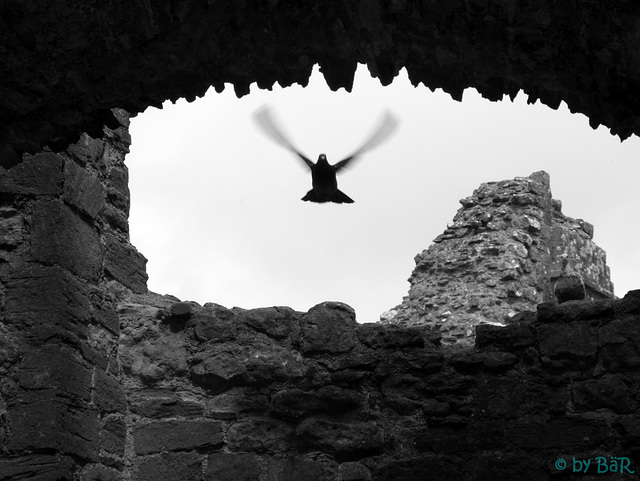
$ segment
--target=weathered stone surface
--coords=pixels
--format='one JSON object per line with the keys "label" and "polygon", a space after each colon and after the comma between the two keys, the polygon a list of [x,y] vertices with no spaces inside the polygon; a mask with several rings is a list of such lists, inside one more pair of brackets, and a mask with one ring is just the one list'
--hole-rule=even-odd
{"label": "weathered stone surface", "polygon": [[264,412],[268,406],[268,399],[266,395],[255,393],[250,394],[246,392],[246,388],[233,388],[223,393],[215,395],[207,400],[206,407],[206,412],[207,416],[219,419],[236,419],[242,414],[250,411],[257,412]]}
{"label": "weathered stone surface", "polygon": [[20,212],[15,208],[7,206],[2,206],[0,209],[0,247],[7,249],[13,249],[22,243],[24,236],[23,232],[24,224],[24,220]]}
{"label": "weathered stone surface", "polygon": [[463,352],[465,353],[454,354],[451,359],[451,364],[457,369],[462,372],[467,372],[482,369],[497,371],[503,371],[508,369],[517,362],[517,358],[514,354],[507,352]]}
{"label": "weathered stone surface", "polygon": [[303,317],[300,322],[302,337],[302,353],[307,354],[322,352],[338,353],[351,351],[356,341],[356,323],[354,310],[345,304],[336,302],[325,302],[313,307]]}
{"label": "weathered stone surface", "polygon": [[125,453],[125,447],[127,428],[125,421],[121,418],[113,417],[107,417],[104,422],[100,434],[100,449],[112,454],[123,456]]}
{"label": "weathered stone surface", "polygon": [[270,307],[268,308],[259,308],[249,310],[244,313],[244,321],[247,325],[256,330],[276,339],[282,339],[287,337],[292,332],[297,321],[297,315],[295,311],[288,307]]}
{"label": "weathered stone surface", "polygon": [[96,281],[101,273],[102,263],[102,249],[100,243],[100,238],[94,227],[89,224],[60,201],[47,199],[36,202],[32,218],[31,233],[31,249],[34,260],[50,265],[58,265],[87,280]]}
{"label": "weathered stone surface", "polygon": [[344,413],[350,410],[357,409],[363,406],[364,402],[364,397],[360,394],[334,386],[326,386],[316,391],[310,392],[303,391],[299,389],[292,389],[280,391],[274,394],[271,399],[270,412],[274,415],[286,418],[298,419],[309,414],[318,412],[335,413]]}
{"label": "weathered stone surface", "polygon": [[239,454],[218,453],[209,455],[207,468],[205,472],[205,481],[254,481],[260,479],[261,469],[258,457],[252,454]]}
{"label": "weathered stone surface", "polygon": [[197,341],[210,341],[219,342],[232,340],[236,338],[238,330],[238,324],[239,320],[234,312],[222,306],[215,304],[208,304],[206,309],[196,311],[194,319],[195,326],[194,330]]}
{"label": "weathered stone surface", "polygon": [[52,449],[62,453],[69,453],[94,462],[98,457],[98,434],[99,430],[97,412],[85,405],[77,404],[63,398],[58,397],[51,391],[36,391],[23,393],[18,399],[14,399],[7,409],[9,419],[11,420],[12,430],[8,440],[9,450],[16,452],[29,449],[34,450],[43,450]]}
{"label": "weathered stone surface", "polygon": [[618,413],[624,414],[632,412],[637,406],[637,402],[632,398],[631,394],[632,390],[631,381],[623,376],[624,375],[607,375],[602,378],[574,383],[572,393],[573,403],[575,411],[591,411],[602,408],[608,408]]}
{"label": "weathered stone surface", "polygon": [[599,340],[601,347],[600,354],[603,364],[607,370],[614,372],[624,371],[631,369],[635,369],[640,366],[640,325],[637,319],[626,319],[622,320],[616,320],[605,325],[600,330]]}
{"label": "weathered stone surface", "polygon": [[419,329],[413,328],[399,328],[393,325],[385,326],[378,323],[366,323],[358,325],[358,336],[361,342],[372,348],[377,348],[386,347],[391,348],[414,347],[423,347],[425,343],[423,336]]}
{"label": "weathered stone surface", "polygon": [[148,278],[145,270],[147,259],[141,254],[130,244],[126,240],[111,234],[107,234],[104,236],[106,247],[105,262],[104,267],[106,273],[122,284],[130,289],[135,293],[143,293],[147,291],[146,283]]}
{"label": "weathered stone surface", "polygon": [[143,458],[136,462],[134,467],[134,471],[137,481],[172,481],[201,480],[202,464],[201,457],[195,453],[167,453],[167,454],[152,456]]}
{"label": "weathered stone surface", "polygon": [[29,455],[16,457],[6,457],[0,458],[0,480],[5,481],[46,481],[62,479],[72,479],[74,463],[70,457],[63,456],[43,455],[33,454]]}
{"label": "weathered stone surface", "polygon": [[514,348],[521,348],[532,345],[535,339],[530,326],[525,324],[515,324],[504,327],[489,325],[480,325],[476,327],[476,347],[483,349],[491,346],[507,350]]}
{"label": "weathered stone surface", "polygon": [[101,465],[94,465],[83,471],[81,477],[81,481],[120,481],[120,474],[119,472]]}
{"label": "weathered stone surface", "polygon": [[137,454],[147,454],[156,453],[166,449],[172,451],[198,449],[208,449],[219,446],[223,443],[222,425],[220,421],[210,420],[195,420],[193,421],[163,421],[134,426],[133,433],[134,448]]}
{"label": "weathered stone surface", "polygon": [[130,405],[130,411],[135,414],[150,418],[184,417],[197,416],[204,414],[204,405],[193,400],[188,399],[184,399],[175,393],[159,391],[142,391],[129,401]]}
{"label": "weathered stone surface", "polygon": [[286,452],[291,445],[293,437],[294,429],[285,423],[266,418],[252,418],[246,418],[231,425],[227,433],[227,440],[229,447],[232,451],[248,451],[258,453],[269,453]]}
{"label": "weathered stone surface", "polygon": [[574,323],[570,325],[545,324],[538,327],[538,337],[541,354],[546,365],[552,369],[581,369],[595,362],[598,346],[597,337],[591,328],[585,323]]}
{"label": "weathered stone surface", "polygon": [[340,465],[338,469],[338,481],[371,481],[371,473],[367,467],[358,462],[347,462]]}
{"label": "weathered stone surface", "polygon": [[55,195],[60,193],[62,184],[62,161],[59,154],[49,153],[41,153],[29,158],[7,170],[0,166],[0,191],[10,193],[23,194]]}
{"label": "weathered stone surface", "polygon": [[436,429],[421,429],[416,431],[414,435],[416,447],[420,452],[428,451],[449,453],[450,452],[474,452],[488,450],[501,450],[506,444],[507,440],[505,436],[503,428],[492,422],[490,423],[456,430],[446,428]]}
{"label": "weathered stone surface", "polygon": [[464,463],[462,463],[457,459],[435,455],[425,456],[392,461],[382,466],[377,473],[374,473],[374,479],[382,481],[401,481],[453,479],[464,479],[463,474]]}
{"label": "weathered stone surface", "polygon": [[271,462],[268,466],[267,470],[266,481],[328,481],[335,479],[335,475],[330,468],[326,467],[319,462],[292,457],[285,460],[276,460]]}
{"label": "weathered stone surface", "polygon": [[31,342],[38,343],[53,339],[60,339],[75,345],[84,334],[84,326],[89,320],[90,307],[87,288],[76,278],[59,267],[31,267],[13,270],[8,277],[6,286],[5,309],[7,321],[26,330],[25,335]]}
{"label": "weathered stone surface", "polygon": [[96,175],[92,175],[85,169],[79,166],[74,161],[66,161],[64,165],[64,177],[63,200],[68,204],[73,206],[94,219],[104,206],[105,202],[105,194],[103,185]]}
{"label": "weathered stone surface", "polygon": [[113,412],[124,413],[126,410],[126,401],[124,388],[118,378],[114,377],[99,369],[94,370],[94,387],[93,400],[97,407],[103,412]]}
{"label": "weathered stone surface", "polygon": [[320,419],[311,418],[302,422],[296,429],[296,441],[302,446],[342,455],[363,455],[380,451],[384,444],[384,430],[372,423],[338,423]]}
{"label": "weathered stone surface", "polygon": [[523,448],[536,450],[543,449],[562,448],[566,449],[571,446],[587,446],[601,443],[611,437],[609,429],[604,421],[585,421],[566,419],[558,419],[544,424],[538,423],[527,424],[521,423],[507,429],[505,434],[515,444]]}

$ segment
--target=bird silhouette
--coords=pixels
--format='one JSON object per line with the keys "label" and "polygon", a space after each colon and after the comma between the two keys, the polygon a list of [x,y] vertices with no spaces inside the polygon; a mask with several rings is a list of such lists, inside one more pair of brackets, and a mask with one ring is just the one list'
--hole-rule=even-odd
{"label": "bird silhouette", "polygon": [[295,148],[283,133],[282,129],[278,127],[272,116],[268,107],[264,107],[253,114],[257,123],[271,139],[296,155],[311,169],[312,187],[301,200],[319,203],[331,202],[336,203],[354,203],[351,198],[338,189],[336,174],[346,167],[351,165],[359,156],[377,146],[389,137],[396,129],[398,122],[390,112],[385,112],[378,126],[360,148],[344,159],[332,165],[328,162],[325,154],[320,154],[316,163],[312,161]]}

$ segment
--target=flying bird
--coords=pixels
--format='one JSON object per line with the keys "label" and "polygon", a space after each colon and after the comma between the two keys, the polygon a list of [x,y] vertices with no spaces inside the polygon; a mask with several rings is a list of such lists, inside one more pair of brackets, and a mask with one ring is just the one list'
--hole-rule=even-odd
{"label": "flying bird", "polygon": [[354,203],[351,198],[338,189],[336,174],[349,165],[361,155],[379,145],[394,132],[398,124],[396,119],[390,112],[385,112],[378,126],[360,148],[344,159],[332,165],[328,162],[325,154],[320,154],[316,163],[312,161],[293,146],[274,121],[269,109],[265,107],[255,113],[254,117],[257,123],[271,139],[298,156],[310,168],[312,177],[312,188],[301,200],[319,203],[331,202],[338,203]]}

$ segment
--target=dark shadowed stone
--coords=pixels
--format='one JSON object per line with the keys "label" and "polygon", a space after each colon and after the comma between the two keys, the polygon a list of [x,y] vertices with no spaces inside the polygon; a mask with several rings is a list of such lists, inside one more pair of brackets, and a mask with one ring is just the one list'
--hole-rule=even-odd
{"label": "dark shadowed stone", "polygon": [[67,347],[60,345],[47,345],[41,349],[31,350],[25,354],[21,367],[19,381],[21,386],[31,390],[53,389],[62,396],[71,396],[86,401],[90,401],[91,391],[91,372],[84,364],[77,352]]}
{"label": "dark shadowed stone", "polygon": [[581,382],[576,382],[573,386],[572,394],[574,409],[577,411],[590,411],[602,408],[608,408],[618,413],[624,414],[632,412],[638,404],[632,399],[633,388],[630,381],[626,380],[623,375],[606,375],[598,379]]}
{"label": "dark shadowed stone", "polygon": [[58,200],[41,199],[36,202],[32,218],[31,233],[31,249],[34,260],[49,265],[58,265],[87,280],[96,281],[101,273],[102,263],[102,249],[99,236],[95,228],[89,224],[67,206]]}
{"label": "dark shadowed stone", "polygon": [[631,445],[637,445],[640,441],[640,415],[635,414],[629,415],[619,416],[613,425],[620,437],[624,440],[624,444]]}
{"label": "dark shadowed stone", "polygon": [[487,347],[495,347],[509,351],[515,348],[521,348],[529,346],[534,343],[534,337],[533,333],[528,325],[520,324],[515,324],[503,327],[486,324],[476,326],[476,347],[483,349]]}
{"label": "dark shadowed stone", "polygon": [[376,348],[385,347],[393,348],[404,347],[423,347],[425,343],[420,330],[415,328],[403,328],[390,325],[382,325],[378,323],[367,323],[363,324],[358,324],[357,329],[358,339],[364,344],[370,347]]}
{"label": "dark shadowed stone", "polygon": [[246,366],[244,362],[246,357],[240,347],[225,346],[221,349],[217,349],[196,354],[193,358],[190,370],[193,381],[209,390],[214,394],[218,394],[226,390],[230,387],[230,381],[246,371]]}
{"label": "dark shadowed stone", "polygon": [[115,412],[124,413],[126,410],[126,401],[124,388],[118,379],[97,368],[94,375],[94,402],[99,409],[104,412]]}
{"label": "dark shadowed stone", "polygon": [[510,442],[522,448],[535,450],[544,449],[566,449],[571,446],[597,446],[606,441],[612,436],[605,421],[588,421],[565,419],[557,419],[545,424],[535,423],[526,424],[520,423],[506,429],[505,433]]}
{"label": "dark shadowed stone", "polygon": [[244,388],[233,388],[228,391],[208,398],[206,404],[206,412],[207,416],[217,419],[236,419],[240,413],[251,411],[266,411],[268,404],[268,399],[265,395],[253,393],[246,393]]}
{"label": "dark shadowed stone", "polygon": [[538,322],[545,323],[567,323],[577,321],[584,321],[593,319],[606,320],[613,319],[614,313],[614,301],[610,299],[601,299],[603,300],[585,301],[567,301],[560,305],[552,303],[542,303],[537,306]]}
{"label": "dark shadowed stone", "polygon": [[600,343],[601,347],[600,354],[604,367],[609,371],[616,372],[632,369],[637,369],[640,365],[640,324],[634,317],[629,319],[617,320],[611,322],[603,326],[600,330]]}
{"label": "dark shadowed stone", "polygon": [[105,234],[104,237],[106,248],[105,262],[104,266],[105,270],[111,277],[130,289],[135,293],[144,293],[148,290],[146,284],[148,277],[146,273],[146,267],[147,259],[134,248],[126,239],[110,234]]}
{"label": "dark shadowed stone", "polygon": [[384,446],[384,430],[372,423],[340,423],[319,419],[306,419],[296,428],[296,438],[299,445],[308,448],[344,455],[352,455],[379,452]]}
{"label": "dark shadowed stone", "polygon": [[5,311],[7,320],[27,330],[26,336],[31,342],[40,343],[53,338],[61,339],[76,345],[79,337],[84,337],[85,325],[89,321],[90,306],[87,289],[79,280],[59,267],[18,268],[10,274],[7,282]]}
{"label": "dark shadowed stone", "polygon": [[244,314],[244,321],[248,326],[273,338],[278,339],[285,339],[294,330],[294,326],[297,321],[297,312],[288,307],[269,307],[267,308],[260,308],[248,310]]}
{"label": "dark shadowed stone", "polygon": [[163,421],[135,426],[133,430],[134,449],[139,455],[159,452],[166,449],[170,451],[213,448],[222,445],[223,439],[222,425],[220,421],[210,420],[195,420],[193,421]]}
{"label": "dark shadowed stone", "polygon": [[204,407],[201,403],[191,400],[182,398],[176,394],[171,392],[155,391],[140,391],[129,401],[130,411],[135,414],[150,418],[182,417],[199,416],[204,413]]}
{"label": "dark shadowed stone", "polygon": [[125,446],[127,429],[127,425],[123,419],[114,417],[109,417],[104,422],[100,434],[100,448],[106,452],[120,456],[125,455]]}
{"label": "dark shadowed stone", "polygon": [[461,480],[466,478],[463,475],[465,465],[457,458],[451,458],[444,456],[431,455],[421,457],[389,462],[381,467],[374,475],[375,481],[429,481],[452,480]]}
{"label": "dark shadowed stone", "polygon": [[592,329],[585,323],[576,322],[571,324],[550,324],[540,325],[537,330],[540,351],[541,355],[552,359],[550,360],[543,358],[548,367],[555,369],[581,369],[595,361],[598,347],[597,337]]}
{"label": "dark shadowed stone", "polygon": [[319,352],[341,353],[350,351],[355,346],[357,324],[355,320],[355,311],[347,305],[339,302],[324,302],[311,308],[300,322],[302,337],[302,353],[309,354]]}
{"label": "dark shadowed stone", "polygon": [[319,462],[297,458],[291,458],[284,460],[273,460],[268,464],[266,481],[332,481],[336,478],[333,470]]}
{"label": "dark shadowed stone", "polygon": [[160,455],[152,456],[140,459],[134,463],[134,470],[137,481],[196,481],[201,479],[202,473],[202,464],[201,455],[194,453],[168,453]]}
{"label": "dark shadowed stone", "polygon": [[218,342],[232,340],[236,338],[238,329],[237,327],[238,321],[236,314],[232,311],[220,305],[214,304],[207,304],[207,308],[196,312],[194,317],[196,338],[200,341],[211,341]]}
{"label": "dark shadowed stone", "polygon": [[89,161],[100,157],[104,146],[102,139],[95,139],[84,133],[83,133],[78,141],[68,147],[67,152],[74,157],[84,165]]}
{"label": "dark shadowed stone", "polygon": [[518,410],[523,400],[522,386],[520,381],[502,377],[496,377],[488,379],[480,386],[479,406],[485,415],[491,418],[499,419],[506,418],[516,418],[518,415]]}
{"label": "dark shadowed stone", "polygon": [[[506,454],[500,454],[484,455],[478,460],[474,460],[473,464],[470,466],[474,472],[472,479],[478,481],[515,480],[522,481],[549,481],[549,475],[546,468],[549,464],[548,456],[535,457],[531,455],[527,456]],[[571,470],[571,459],[568,464]]]}
{"label": "dark shadowed stone", "polygon": [[640,289],[628,291],[626,295],[622,299],[618,300],[614,303],[614,309],[616,313],[616,318],[621,318],[627,315],[636,313],[640,313]]}
{"label": "dark shadowed stone", "polygon": [[105,195],[104,188],[97,176],[91,174],[85,169],[79,166],[74,161],[66,161],[64,168],[64,184],[63,199],[66,203],[75,207],[93,218],[101,211],[105,204]]}
{"label": "dark shadowed stone", "polygon": [[449,374],[442,373],[438,373],[420,381],[417,386],[419,390],[428,394],[435,395],[446,393],[455,394],[466,394],[477,385],[478,380],[477,377],[460,375],[453,376]]}
{"label": "dark shadowed stone", "polygon": [[168,317],[172,320],[183,323],[190,319],[194,313],[195,307],[193,303],[189,302],[179,302],[172,304],[170,308],[169,307]]}
{"label": "dark shadowed stone", "polygon": [[9,457],[4,457],[0,458],[0,480],[5,481],[40,481],[63,480],[69,480],[73,479],[73,473],[74,463],[70,457],[63,456],[41,455],[33,454],[13,458]]}
{"label": "dark shadowed stone", "polygon": [[121,480],[119,472],[101,465],[93,465],[83,472],[81,476],[80,481],[117,481]]}
{"label": "dark shadowed stone", "polygon": [[60,193],[62,185],[62,158],[57,154],[44,152],[27,159],[7,170],[0,168],[0,191],[10,193],[25,194],[56,195]]}
{"label": "dark shadowed stone", "polygon": [[309,392],[298,389],[292,389],[280,391],[274,394],[271,400],[270,411],[273,415],[294,419],[298,419],[309,414],[318,412],[337,413],[343,413],[351,410],[360,408],[364,402],[364,397],[360,394],[334,386],[326,386],[316,391]]}
{"label": "dark shadowed stone", "polygon": [[23,242],[24,236],[23,232],[24,226],[24,219],[20,211],[8,206],[0,207],[0,246],[9,250],[13,249]]}
{"label": "dark shadowed stone", "polygon": [[87,406],[74,403],[64,398],[56,397],[55,392],[38,390],[33,392],[24,392],[20,397],[13,399],[8,408],[8,415],[12,428],[8,443],[9,448],[16,451],[29,449],[38,450],[54,449],[60,452],[72,454],[88,460],[96,461],[98,457],[98,435],[99,429],[97,412]]}
{"label": "dark shadowed stone", "polygon": [[218,453],[209,455],[207,468],[205,472],[205,481],[255,481],[260,479],[261,470],[259,458],[252,454],[239,454]]}
{"label": "dark shadowed stone", "polygon": [[504,434],[504,429],[498,423],[492,422],[482,425],[478,425],[461,429],[439,428],[416,429],[414,436],[416,449],[421,452],[428,451],[439,453],[460,452],[464,451],[471,452],[485,450],[494,450],[503,448],[507,441]]}
{"label": "dark shadowed stone", "polygon": [[507,370],[517,362],[517,358],[514,354],[507,352],[465,352],[452,355],[451,360],[451,364],[458,370],[462,372],[471,372],[483,369],[493,371],[503,371]]}
{"label": "dark shadowed stone", "polygon": [[347,462],[340,465],[338,469],[338,481],[371,481],[372,478],[370,470],[362,464],[358,462]]}
{"label": "dark shadowed stone", "polygon": [[229,448],[233,451],[247,451],[259,453],[268,453],[285,452],[289,450],[293,435],[293,429],[287,424],[274,420],[266,418],[246,418],[230,426],[227,435],[227,440]]}

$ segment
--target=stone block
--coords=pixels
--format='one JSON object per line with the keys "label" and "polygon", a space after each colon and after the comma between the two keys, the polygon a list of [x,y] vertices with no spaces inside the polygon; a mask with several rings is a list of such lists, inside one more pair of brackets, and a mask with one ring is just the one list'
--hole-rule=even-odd
{"label": "stone block", "polygon": [[71,454],[90,461],[96,461],[98,457],[98,435],[99,429],[97,412],[86,405],[76,403],[64,398],[57,397],[53,391],[44,391],[40,390],[32,392],[26,391],[12,401],[8,406],[7,412],[12,428],[8,441],[8,446],[11,451],[32,450],[55,450],[59,452]]}
{"label": "stone block", "polygon": [[574,370],[580,370],[594,363],[598,349],[598,341],[595,333],[589,325],[579,322],[568,324],[547,324],[538,326],[537,331],[540,352],[547,366],[555,371]]}
{"label": "stone block", "polygon": [[370,470],[365,466],[358,462],[345,462],[339,466],[338,471],[338,481],[371,481],[372,478]]}
{"label": "stone block", "polygon": [[170,451],[200,449],[209,449],[223,445],[224,439],[221,421],[210,420],[176,421],[167,421],[153,422],[148,424],[138,425],[133,428],[133,435],[134,449],[138,455],[157,453],[166,450]]}
{"label": "stone block", "polygon": [[640,325],[636,319],[632,317],[613,321],[605,325],[600,329],[599,336],[599,341],[601,346],[600,353],[600,357],[605,368],[611,372],[618,372],[637,369],[640,365]]}
{"label": "stone block", "polygon": [[16,194],[51,195],[57,195],[61,192],[62,182],[62,158],[57,154],[47,152],[43,152],[27,158],[20,163],[7,170],[0,168],[0,192]]}
{"label": "stone block", "polygon": [[118,417],[109,417],[104,420],[102,428],[100,432],[100,449],[114,455],[124,456],[127,430],[127,426],[124,420]]}
{"label": "stone block", "polygon": [[185,399],[174,393],[162,391],[143,391],[137,393],[129,401],[129,407],[131,412],[144,417],[151,418],[185,417],[200,416],[204,414],[204,406],[200,403],[193,400]]}
{"label": "stone block", "polygon": [[226,392],[213,396],[208,399],[206,404],[207,416],[218,419],[236,419],[240,413],[252,411],[255,412],[262,412],[266,410],[268,406],[268,399],[266,395],[253,392],[247,393],[245,388],[233,388]]}
{"label": "stone block", "polygon": [[384,430],[372,423],[341,423],[311,418],[302,422],[296,429],[296,441],[300,446],[340,455],[362,455],[380,452],[384,445]]}
{"label": "stone block", "polygon": [[242,454],[217,453],[209,455],[207,468],[205,471],[205,481],[255,481],[260,479],[261,471],[260,458],[252,454]]}
{"label": "stone block", "polygon": [[416,328],[403,328],[391,325],[383,325],[376,323],[366,323],[364,324],[358,324],[357,329],[358,339],[364,344],[373,348],[380,348],[384,347],[389,348],[422,347],[426,344],[420,330]]}
{"label": "stone block", "polygon": [[119,472],[113,469],[100,465],[93,465],[86,469],[82,473],[79,481],[120,481],[121,477]]}
{"label": "stone block", "polygon": [[32,454],[23,456],[13,457],[3,456],[0,460],[0,480],[5,481],[45,481],[69,479],[73,479],[74,463],[70,457],[39,454]]}
{"label": "stone block", "polygon": [[505,371],[511,368],[517,362],[517,358],[514,354],[507,352],[465,352],[452,355],[450,362],[459,372],[473,372],[478,370],[495,371]]}
{"label": "stone block", "polygon": [[267,418],[245,418],[231,425],[227,433],[227,440],[229,448],[233,451],[240,451],[260,453],[282,453],[288,451],[292,442],[294,430],[288,425],[282,422]]}
{"label": "stone block", "polygon": [[78,276],[93,282],[97,281],[101,273],[103,259],[100,238],[95,228],[84,220],[67,206],[58,200],[42,199],[36,202],[31,222],[31,254],[34,260],[49,265],[57,265],[66,269]]}
{"label": "stone block", "polygon": [[524,481],[549,481],[549,475],[547,469],[549,463],[548,456],[542,456],[541,459],[531,455],[527,456],[502,453],[498,456],[494,454],[490,455],[483,455],[471,465],[473,471],[472,480],[479,481],[513,480]]}
{"label": "stone block", "polygon": [[143,293],[147,292],[147,288],[146,284],[148,277],[146,270],[147,259],[135,249],[126,239],[110,234],[105,234],[104,237],[106,247],[105,262],[104,268],[106,273],[114,279],[133,291],[135,293]]}
{"label": "stone block", "polygon": [[86,169],[79,166],[74,161],[66,161],[64,167],[63,201],[93,218],[95,218],[105,205],[105,192],[102,184],[97,176],[89,173]]}
{"label": "stone block", "polygon": [[589,421],[566,419],[561,418],[545,423],[519,423],[506,428],[505,434],[512,444],[521,448],[534,450],[555,449],[567,449],[572,446],[591,447],[595,448],[610,439],[612,435],[605,421],[599,421],[595,420]]}
{"label": "stone block", "polygon": [[283,460],[274,460],[269,463],[267,470],[266,481],[333,481],[335,478],[335,474],[331,468],[319,462],[294,457]]}
{"label": "stone block", "polygon": [[303,317],[300,322],[302,338],[302,353],[309,354],[324,352],[335,353],[342,353],[350,351],[356,343],[356,332],[357,324],[355,320],[355,311],[345,304],[337,302],[325,302],[311,308]]}
{"label": "stone block", "polygon": [[454,458],[438,455],[428,455],[419,457],[411,457],[407,459],[395,460],[382,465],[378,471],[373,473],[375,481],[399,481],[438,480],[461,480],[465,479],[464,472],[465,465],[461,462],[459,458]]}
{"label": "stone block", "polygon": [[633,412],[637,406],[637,402],[635,402],[632,395],[635,391],[630,380],[626,379],[623,375],[618,374],[616,375],[606,375],[600,378],[574,383],[572,390],[572,398],[575,411],[590,411],[602,408],[608,408],[620,414],[624,414]]}
{"label": "stone block", "polygon": [[34,349],[25,353],[20,367],[19,382],[22,387],[31,390],[54,390],[59,396],[72,397],[86,402],[90,401],[91,383],[91,371],[85,365],[78,353],[70,348],[63,345],[47,345],[40,349]]}
{"label": "stone block", "polygon": [[508,351],[519,349],[532,345],[534,342],[535,338],[530,326],[522,324],[515,324],[504,327],[486,324],[476,326],[476,347],[482,349],[489,347],[494,347]]}
{"label": "stone block", "polygon": [[23,233],[24,225],[24,220],[22,214],[15,208],[7,206],[0,207],[0,247],[8,250],[12,250],[22,243],[24,237]]}
{"label": "stone block", "polygon": [[137,460],[134,464],[135,480],[140,481],[199,481],[202,477],[202,460],[201,456],[195,453],[167,453],[165,454],[152,456]]}
{"label": "stone block", "polygon": [[196,311],[194,318],[195,327],[194,332],[197,340],[204,342],[208,341],[219,342],[231,340],[236,338],[238,331],[238,326],[239,320],[234,312],[222,306],[215,304],[208,304],[206,309]]}
{"label": "stone block", "polygon": [[101,157],[102,152],[104,148],[104,141],[101,139],[95,139],[84,133],[83,133],[78,141],[67,148],[67,152],[84,165],[88,162],[92,161]]}
{"label": "stone block", "polygon": [[296,330],[298,314],[292,309],[288,307],[270,307],[266,308],[260,308],[248,310],[244,314],[244,322],[249,326],[259,332],[261,332],[275,339],[283,339],[289,336],[291,332]]}
{"label": "stone block", "polygon": [[595,319],[605,321],[613,319],[614,313],[614,302],[611,298],[591,301],[571,300],[558,304],[548,302],[537,305],[537,321],[543,323],[569,323],[577,321],[585,321]]}
{"label": "stone block", "polygon": [[442,428],[435,428],[417,429],[414,434],[415,445],[417,450],[421,452],[429,451],[439,453],[468,452],[474,452],[486,450],[498,450],[503,449],[507,441],[505,437],[503,427],[494,422],[471,426],[460,429]]}
{"label": "stone block", "polygon": [[6,284],[5,310],[6,322],[21,327],[28,341],[37,344],[53,339],[60,339],[76,345],[79,337],[84,337],[85,326],[89,319],[90,307],[87,288],[78,279],[59,267],[30,267],[17,269],[9,273]]}
{"label": "stone block", "polygon": [[361,408],[364,403],[364,397],[360,394],[353,391],[334,386],[326,386],[318,390],[309,392],[298,389],[289,389],[277,392],[272,395],[270,407],[270,412],[274,415],[281,417],[293,419],[298,419],[313,413],[344,413],[352,410]]}
{"label": "stone block", "polygon": [[100,369],[95,369],[94,374],[94,382],[93,401],[102,413],[113,413],[111,412],[125,413],[127,406],[124,387],[121,382],[115,377],[108,374]]}

